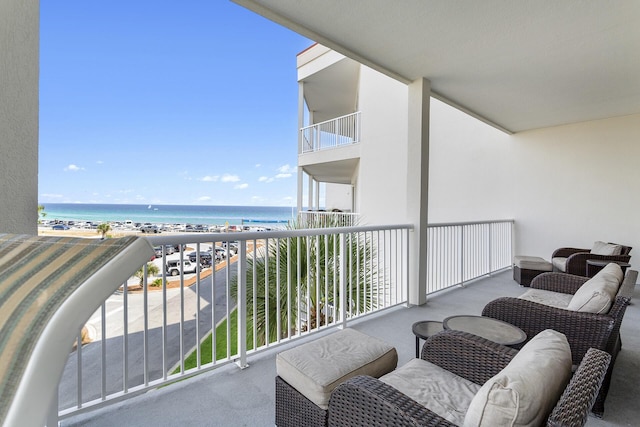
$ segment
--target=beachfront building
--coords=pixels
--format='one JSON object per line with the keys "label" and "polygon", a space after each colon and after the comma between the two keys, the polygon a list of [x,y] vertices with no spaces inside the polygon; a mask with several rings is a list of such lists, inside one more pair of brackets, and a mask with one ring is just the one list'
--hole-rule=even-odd
{"label": "beachfront building", "polygon": [[[594,240],[608,240],[640,248],[636,214],[640,204],[635,196],[640,185],[640,173],[636,159],[640,157],[640,31],[638,2],[544,2],[534,5],[499,1],[459,3],[445,2],[392,2],[350,1],[298,2],[290,0],[241,0],[237,2],[320,43],[299,56],[301,104],[299,182],[308,189],[301,202],[312,207],[336,208],[359,213],[367,224],[410,224],[408,303],[421,304],[426,300],[427,232],[429,223],[514,219],[514,252],[549,257],[553,249],[562,246],[590,247]],[[5,177],[0,183],[0,232],[35,234],[37,209],[38,56],[38,1],[8,0],[0,3],[0,140],[3,151],[0,162]],[[271,425],[273,359],[266,358],[268,347],[250,369],[225,374],[205,384],[194,397],[192,381],[159,390],[152,398],[129,405],[134,411],[101,412],[100,417],[110,424],[156,424],[155,415],[203,424],[224,420],[251,425]],[[444,316],[452,310],[477,311],[479,300],[519,291],[490,281],[484,290],[469,286],[447,305],[444,298],[433,298],[431,305],[378,316],[378,324],[359,327],[394,343],[405,360],[412,351],[411,321]],[[604,416],[626,416],[625,423],[638,418],[638,408],[630,402],[638,387],[624,378],[637,378],[637,323],[625,323],[625,347],[615,367],[625,373],[612,387],[619,406]],[[352,143],[311,152],[304,151],[303,128],[352,115],[359,128]],[[240,422],[238,417],[245,409],[253,418]],[[229,380],[224,389],[217,388],[218,380]],[[632,257],[632,268],[638,269],[638,257]]]}
{"label": "beachfront building", "polygon": [[[595,239],[640,244],[640,235],[633,226],[639,202],[628,195],[640,185],[640,173],[631,158],[612,154],[621,152],[640,154],[640,147],[634,141],[640,133],[640,114],[631,114],[615,117],[608,111],[596,111],[594,106],[567,106],[571,111],[562,110],[528,94],[520,100],[513,96],[510,88],[494,87],[493,92],[503,91],[505,99],[491,100],[497,103],[512,102],[527,113],[512,119],[505,111],[505,120],[513,120],[508,128],[452,105],[452,101],[426,89],[430,82],[423,80],[407,84],[392,76],[389,70],[378,71],[317,43],[298,55],[299,105],[298,168],[299,172],[298,205],[357,213],[361,224],[411,223],[425,230],[427,224],[508,219],[514,219],[514,252],[549,258],[555,248],[564,246],[589,247]],[[578,123],[570,123],[579,109],[585,110]],[[486,94],[487,89],[478,88],[489,100],[500,93]],[[424,272],[414,271],[414,278],[423,277]],[[598,118],[584,121],[587,113]],[[534,103],[540,103],[539,111],[532,110]],[[615,220],[610,216],[615,205]],[[417,103],[419,111],[411,111]],[[416,120],[412,115],[424,115]]]}

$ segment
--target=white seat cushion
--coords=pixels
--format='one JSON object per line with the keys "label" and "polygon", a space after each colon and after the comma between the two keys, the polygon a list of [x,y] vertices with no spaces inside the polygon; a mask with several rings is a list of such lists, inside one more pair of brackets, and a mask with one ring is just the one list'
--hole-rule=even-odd
{"label": "white seat cushion", "polygon": [[573,294],[565,294],[560,292],[556,292],[532,288],[518,297],[518,298],[558,308],[566,309],[573,298]]}
{"label": "white seat cushion", "polygon": [[624,276],[621,267],[615,263],[609,263],[592,278],[587,281],[577,290],[566,309],[577,311],[593,313],[607,313],[609,310],[617,293]]}
{"label": "white seat cushion", "polygon": [[473,399],[466,414],[464,422],[464,427],[497,426],[541,426],[555,406],[571,377],[572,362],[570,348],[565,336],[558,332],[549,329],[541,332],[525,345],[504,369],[484,384]]}
{"label": "white seat cushion", "polygon": [[566,268],[567,258],[565,257],[556,257],[552,258],[552,264],[554,268],[558,271],[562,272],[566,272]]}
{"label": "white seat cushion", "polygon": [[454,374],[436,365],[421,359],[412,359],[411,361],[392,372],[381,377],[380,380],[393,387],[438,415],[456,425],[462,425],[469,405],[481,386]]}
{"label": "white seat cushion", "polygon": [[377,378],[393,370],[397,365],[397,353],[394,347],[378,339],[351,329],[345,329],[322,338],[279,353],[276,358],[276,366],[277,374],[290,385],[322,409],[327,409],[331,392],[340,384],[351,377],[358,375],[369,375]]}
{"label": "white seat cushion", "polygon": [[611,256],[616,255],[620,255],[622,251],[621,245],[613,244],[606,243],[601,241],[595,241],[590,253],[600,255]]}

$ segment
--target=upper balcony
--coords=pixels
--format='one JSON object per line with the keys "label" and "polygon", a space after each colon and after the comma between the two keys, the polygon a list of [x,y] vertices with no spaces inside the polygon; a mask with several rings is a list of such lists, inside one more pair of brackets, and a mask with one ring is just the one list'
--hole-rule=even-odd
{"label": "upper balcony", "polygon": [[300,134],[301,144],[300,151],[302,154],[351,145],[360,142],[360,112],[356,112],[344,116],[307,126],[300,129]]}
{"label": "upper balcony", "polygon": [[357,172],[360,156],[360,111],[340,117],[305,127],[300,130],[300,153],[298,157],[298,164],[309,175],[313,176],[316,181],[344,184],[351,184],[354,176]]}

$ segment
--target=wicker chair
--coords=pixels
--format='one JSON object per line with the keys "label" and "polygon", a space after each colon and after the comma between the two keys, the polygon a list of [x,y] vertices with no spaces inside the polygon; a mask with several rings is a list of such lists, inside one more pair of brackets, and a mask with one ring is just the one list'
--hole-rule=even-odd
{"label": "wicker chair", "polygon": [[[482,311],[482,315],[505,321],[523,329],[529,338],[546,329],[553,329],[565,334],[571,347],[574,364],[579,363],[591,347],[603,350],[610,354],[612,358],[607,375],[593,409],[594,415],[601,416],[604,412],[604,403],[609,387],[613,368],[617,355],[621,348],[620,328],[626,308],[630,301],[638,275],[636,270],[628,270],[608,313],[599,314],[574,311],[552,307],[523,299],[508,297],[499,298],[488,303]],[[579,287],[590,278],[561,273],[542,273],[531,282],[531,288],[574,294]]]}
{"label": "wicker chair", "polygon": [[[592,254],[590,249],[574,248],[567,247],[556,249],[552,255],[552,261],[555,270],[571,274],[581,276],[587,276],[587,271],[586,260],[595,260],[619,262],[629,263],[631,256],[629,255],[632,247],[620,245],[621,247],[621,251],[620,255],[604,255]],[[557,270],[558,259],[566,259],[563,270]]]}
{"label": "wicker chair", "polygon": [[[369,376],[358,376],[346,381],[333,391],[329,405],[328,426],[450,426],[454,425],[389,385]],[[483,384],[505,367],[518,351],[464,332],[448,330],[430,337],[424,344],[421,357],[428,362],[435,364],[457,375],[479,384]],[[607,369],[610,357],[606,352],[593,349],[587,353],[547,420],[547,426],[583,426]]]}

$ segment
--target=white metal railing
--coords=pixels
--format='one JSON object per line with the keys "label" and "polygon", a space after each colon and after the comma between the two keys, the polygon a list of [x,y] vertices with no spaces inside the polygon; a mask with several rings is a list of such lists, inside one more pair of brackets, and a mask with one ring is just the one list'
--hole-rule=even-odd
{"label": "white metal railing", "polygon": [[300,129],[301,135],[301,153],[317,151],[338,146],[360,142],[360,112],[357,112],[330,120],[308,126]]}
{"label": "white metal railing", "polygon": [[[102,304],[86,325],[95,340],[71,352],[59,387],[59,419],[108,403],[126,399],[138,393],[232,362],[245,367],[249,356],[264,350],[335,326],[346,326],[348,321],[407,302],[410,225],[392,226],[323,228],[262,232],[161,235],[146,237],[153,245],[162,246],[162,256],[141,268],[141,279],[132,278]],[[238,253],[227,252],[228,257],[208,268],[199,267],[196,274],[169,275],[166,265],[172,258],[185,263],[193,249],[196,265],[204,260],[206,250],[217,245],[231,247],[235,241]],[[167,256],[166,245],[190,248]],[[153,266],[161,266],[158,277],[150,276]]]}
{"label": "white metal railing", "polygon": [[320,226],[345,226],[349,227],[356,226],[360,217],[359,213],[346,212],[324,211],[302,211],[298,213],[298,222],[301,227],[316,228]]}
{"label": "white metal railing", "polygon": [[431,293],[457,285],[462,285],[466,282],[511,267],[512,262],[513,220],[475,222],[440,224],[430,224],[428,228],[427,267],[427,293]]}

